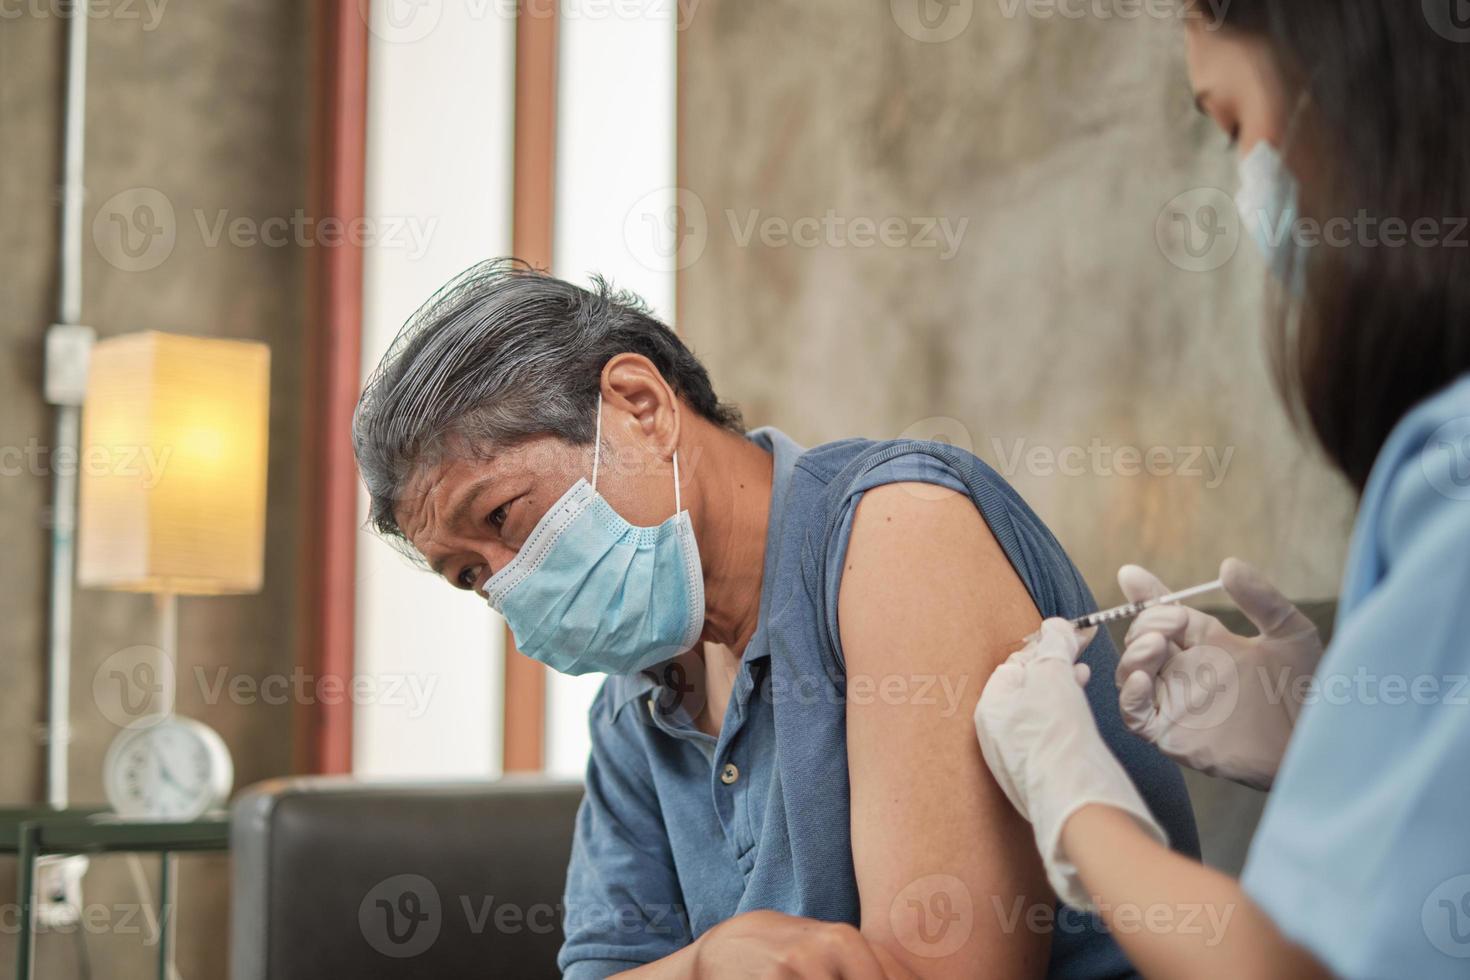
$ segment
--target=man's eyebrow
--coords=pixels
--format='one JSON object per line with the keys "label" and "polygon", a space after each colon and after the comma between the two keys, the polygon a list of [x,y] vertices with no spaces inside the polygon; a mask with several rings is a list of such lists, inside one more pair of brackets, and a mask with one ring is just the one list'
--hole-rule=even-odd
{"label": "man's eyebrow", "polygon": [[1195,93],[1194,100],[1195,107],[1200,114],[1208,116],[1209,113],[1205,103],[1209,99],[1211,94],[1208,89],[1202,89]]}
{"label": "man's eyebrow", "polygon": [[453,527],[459,525],[463,520],[475,501],[488,486],[493,483],[495,478],[491,476],[485,476],[476,480],[464,491],[450,510],[446,522],[446,527]]}

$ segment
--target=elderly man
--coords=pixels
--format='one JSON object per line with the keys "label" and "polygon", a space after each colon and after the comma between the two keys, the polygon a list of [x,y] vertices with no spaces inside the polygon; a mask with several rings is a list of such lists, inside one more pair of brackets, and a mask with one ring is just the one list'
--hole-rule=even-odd
{"label": "elderly man", "polygon": [[[1094,600],[1050,532],[997,474],[973,456],[940,443],[847,440],[805,450],[774,428],[744,432],[738,410],[718,400],[701,362],[635,299],[600,285],[591,292],[509,261],[477,265],[445,288],[409,322],[366,387],[354,422],[356,450],[378,532],[403,544],[452,585],[485,598],[507,618],[521,652],[566,673],[608,673],[590,712],[592,748],[568,877],[562,970],[573,980],[602,976],[999,977],[1109,977],[1130,972],[1119,950],[1092,917],[1057,906],[1027,825],[994,782],[978,751],[970,716],[990,671],[1047,617],[1090,611]],[[1102,635],[1082,660],[1093,669],[1088,691],[1102,731],[1176,848],[1197,854],[1194,824],[1177,770],[1121,726],[1112,685],[1114,650]]]}

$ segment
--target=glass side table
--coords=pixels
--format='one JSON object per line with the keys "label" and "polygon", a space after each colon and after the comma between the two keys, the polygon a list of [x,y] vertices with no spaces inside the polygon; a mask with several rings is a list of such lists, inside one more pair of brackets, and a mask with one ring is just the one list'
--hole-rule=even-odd
{"label": "glass side table", "polygon": [[16,978],[26,980],[32,978],[34,934],[34,891],[36,862],[44,854],[155,853],[161,855],[160,924],[158,967],[160,980],[167,980],[171,956],[170,937],[174,916],[169,913],[172,854],[183,852],[227,851],[229,847],[229,816],[222,811],[188,822],[121,819],[103,807],[82,807],[63,809],[39,807],[0,809],[0,853],[9,852],[19,856],[18,899],[21,926],[17,941]]}

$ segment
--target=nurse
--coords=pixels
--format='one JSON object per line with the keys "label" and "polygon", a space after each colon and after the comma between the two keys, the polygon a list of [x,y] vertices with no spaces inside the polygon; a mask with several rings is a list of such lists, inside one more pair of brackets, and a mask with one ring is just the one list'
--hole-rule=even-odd
{"label": "nurse", "polygon": [[[1273,351],[1286,401],[1361,496],[1333,641],[1325,651],[1312,624],[1253,569],[1232,559],[1220,569],[1228,593],[1260,632],[1238,637],[1208,615],[1178,607],[1153,608],[1133,622],[1115,677],[1127,726],[1182,764],[1272,791],[1239,882],[1164,847],[1140,814],[1134,787],[1099,738],[1071,662],[1089,640],[1055,619],[993,674],[974,714],[984,757],[1010,799],[1030,821],[1051,883],[1064,901],[1100,910],[1135,967],[1148,977],[1461,977],[1470,975],[1470,379],[1470,129],[1470,25],[1457,3],[1402,0],[1233,0],[1227,5],[1199,4],[1184,39],[1198,105],[1229,138],[1240,159],[1242,216],[1280,282]],[[1166,589],[1144,569],[1126,567],[1118,578],[1130,600]],[[1196,927],[1205,912],[1228,924],[1222,933]]]}

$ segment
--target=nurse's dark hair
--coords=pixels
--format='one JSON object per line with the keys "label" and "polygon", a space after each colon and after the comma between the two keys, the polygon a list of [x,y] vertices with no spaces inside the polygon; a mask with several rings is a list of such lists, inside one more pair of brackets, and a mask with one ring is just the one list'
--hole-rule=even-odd
{"label": "nurse's dark hair", "polygon": [[645,355],[680,399],[698,414],[719,426],[741,432],[740,411],[717,398],[706,369],[672,330],[654,317],[639,298],[596,277],[590,290],[553,277],[514,259],[495,259],[473,266],[443,287],[406,322],[366,384],[353,417],[353,447],[370,499],[369,524],[382,535],[402,541],[394,510],[419,468],[438,459],[499,452],[529,437],[549,434],[581,446],[593,441],[601,371],[609,360],[622,352]]}
{"label": "nurse's dark hair", "polygon": [[[1361,493],[1374,460],[1394,425],[1415,405],[1470,369],[1470,119],[1470,26],[1452,21],[1456,0],[1198,0],[1195,13],[1267,41],[1290,92],[1288,106],[1309,92],[1296,137],[1312,167],[1300,177],[1303,213],[1321,223],[1364,215],[1377,221],[1370,236],[1354,229],[1346,246],[1323,243],[1308,250],[1305,270],[1306,296],[1295,314],[1284,304],[1272,316],[1272,353],[1278,383],[1294,416],[1308,425],[1328,454]],[[1384,221],[1402,221],[1399,247],[1383,244]]]}

